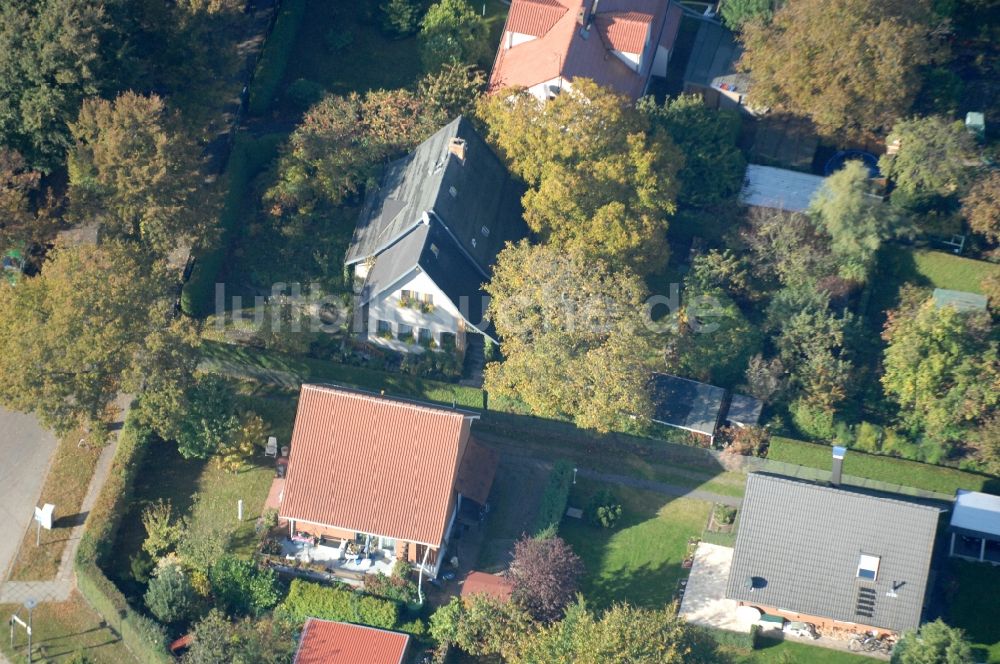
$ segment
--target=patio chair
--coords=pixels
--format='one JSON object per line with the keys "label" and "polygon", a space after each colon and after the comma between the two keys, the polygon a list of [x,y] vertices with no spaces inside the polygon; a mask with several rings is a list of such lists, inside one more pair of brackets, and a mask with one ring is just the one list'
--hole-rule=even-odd
{"label": "patio chair", "polygon": [[267,443],[265,449],[265,456],[276,457],[278,448],[277,443],[277,438],[272,436],[268,438]]}

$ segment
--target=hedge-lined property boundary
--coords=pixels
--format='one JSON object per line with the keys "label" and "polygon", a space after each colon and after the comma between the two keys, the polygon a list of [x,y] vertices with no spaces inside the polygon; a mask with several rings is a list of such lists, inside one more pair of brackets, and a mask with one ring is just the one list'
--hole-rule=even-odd
{"label": "hedge-lined property boundary", "polygon": [[[858,450],[849,450],[845,458],[843,472],[847,475],[952,495],[958,488],[996,493],[1000,486],[1000,479],[938,465],[933,465],[887,456],[869,454]],[[771,439],[767,459],[814,468],[829,469],[831,462],[831,450],[829,446],[776,436]]]}
{"label": "hedge-lined property boundary", "polygon": [[256,70],[251,88],[248,107],[251,114],[259,116],[267,112],[271,107],[286,70],[306,8],[306,0],[282,0],[271,34],[268,37]]}
{"label": "hedge-lined property boundary", "polygon": [[123,643],[142,664],[165,664],[173,661],[166,649],[166,633],[158,623],[132,609],[124,596],[112,581],[105,575],[100,566],[111,550],[127,503],[131,496],[135,478],[152,437],[152,432],[138,426],[130,414],[119,434],[117,448],[108,478],[86,520],[75,562],[78,589],[87,601],[120,636]]}
{"label": "hedge-lined property boundary", "polygon": [[327,586],[299,579],[293,579],[288,594],[276,611],[296,622],[302,623],[309,617],[330,620],[359,623],[384,629],[399,629],[401,608],[397,602],[372,596],[341,586]]}
{"label": "hedge-lined property boundary", "polygon": [[534,528],[536,535],[552,528],[557,528],[567,508],[573,477],[573,465],[567,461],[558,461],[554,465],[550,473],[548,481],[541,498],[539,509]]}
{"label": "hedge-lined property boundary", "polygon": [[240,225],[250,213],[250,201],[248,190],[252,179],[276,156],[278,147],[283,138],[282,134],[267,134],[256,139],[244,133],[238,133],[228,161],[225,180],[226,194],[219,220],[220,236],[212,247],[203,247],[195,262],[190,277],[183,287],[181,295],[181,309],[187,316],[201,318],[213,313],[215,306],[215,287],[233,237]]}

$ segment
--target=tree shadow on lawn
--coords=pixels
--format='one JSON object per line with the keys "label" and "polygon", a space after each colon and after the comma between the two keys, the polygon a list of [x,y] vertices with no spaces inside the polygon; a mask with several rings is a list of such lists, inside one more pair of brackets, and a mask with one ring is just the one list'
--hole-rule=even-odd
{"label": "tree shadow on lawn", "polygon": [[564,519],[560,527],[560,533],[583,560],[586,568],[582,586],[583,593],[595,608],[603,609],[618,601],[651,608],[663,607],[675,598],[679,581],[689,573],[681,566],[688,552],[690,538],[700,536],[706,524],[711,507],[710,503],[684,498],[673,498],[652,492],[598,482],[580,480],[574,490],[570,504],[585,507],[593,493],[602,489],[610,490],[623,505],[623,516],[616,528],[608,529],[591,525],[585,520]]}
{"label": "tree shadow on lawn", "polygon": [[970,641],[976,644],[976,662],[1000,663],[1000,623],[995,614],[996,599],[1000,594],[1000,567],[954,559],[946,559],[945,566],[938,583],[940,589],[939,608],[943,610],[943,617],[947,624],[964,629]]}

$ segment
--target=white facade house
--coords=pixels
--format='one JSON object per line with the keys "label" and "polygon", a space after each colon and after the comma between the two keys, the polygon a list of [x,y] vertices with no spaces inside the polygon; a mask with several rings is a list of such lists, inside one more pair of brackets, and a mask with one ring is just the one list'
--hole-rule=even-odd
{"label": "white facade house", "polygon": [[489,280],[496,255],[505,244],[528,235],[521,215],[520,200],[523,190],[466,119],[459,117],[430,137],[412,153],[388,166],[379,187],[368,195],[346,259],[354,272],[366,339],[372,343],[397,352],[420,353],[430,350],[465,350],[470,335],[482,335],[496,342],[496,334],[484,316],[488,299],[481,286]]}

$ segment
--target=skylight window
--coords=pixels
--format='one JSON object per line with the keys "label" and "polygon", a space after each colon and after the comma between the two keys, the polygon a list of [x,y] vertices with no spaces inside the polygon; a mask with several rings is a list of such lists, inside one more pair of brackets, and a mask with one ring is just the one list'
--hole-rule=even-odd
{"label": "skylight window", "polygon": [[861,554],[856,577],[873,581],[877,579],[880,560],[880,556],[874,556],[865,554]]}

